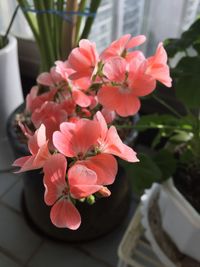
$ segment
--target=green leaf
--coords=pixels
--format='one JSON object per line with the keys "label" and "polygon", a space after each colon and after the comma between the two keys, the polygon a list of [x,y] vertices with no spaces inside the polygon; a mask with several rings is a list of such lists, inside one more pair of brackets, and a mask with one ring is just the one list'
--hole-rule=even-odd
{"label": "green leaf", "polygon": [[175,88],[177,97],[188,107],[193,108],[198,108],[200,105],[200,76],[194,75],[186,75],[184,76],[179,78],[177,82],[176,83]]}
{"label": "green leaf", "polygon": [[152,184],[152,183],[157,182],[161,180],[162,174],[160,170],[150,157],[144,154],[139,154],[138,157],[140,161],[140,162],[132,164],[128,163],[123,164],[123,166],[125,166],[127,173],[127,174],[131,181],[133,188],[134,192],[138,194],[142,194],[145,188],[149,188]]}
{"label": "green leaf", "polygon": [[162,176],[161,178],[163,181],[167,179],[174,174],[174,173],[176,169],[176,162],[175,158],[174,158],[172,153],[165,149],[158,151],[154,157],[153,158],[155,162],[162,172]]}
{"label": "green leaf", "polygon": [[170,138],[170,142],[180,143],[184,143],[190,141],[193,137],[194,136],[192,132],[188,132],[179,130],[177,130],[175,134],[176,135],[174,135]]}
{"label": "green leaf", "polygon": [[199,107],[200,105],[200,77],[199,73],[200,67],[200,56],[195,56],[197,57],[185,57],[181,59],[176,68],[178,70],[179,74],[177,79],[176,80],[174,85],[176,94],[177,96],[186,106],[191,107]]}

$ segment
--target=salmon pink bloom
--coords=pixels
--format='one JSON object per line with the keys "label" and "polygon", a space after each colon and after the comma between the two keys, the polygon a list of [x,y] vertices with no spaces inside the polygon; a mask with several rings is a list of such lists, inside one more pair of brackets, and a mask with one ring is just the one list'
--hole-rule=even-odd
{"label": "salmon pink bloom", "polygon": [[90,149],[91,149],[98,139],[100,130],[99,125],[97,122],[88,120],[86,119],[80,119],[75,123],[63,122],[60,126],[60,131],[56,131],[53,135],[53,143],[55,147],[56,147],[58,151],[68,157],[76,157],[77,159],[81,159],[85,157]]}
{"label": "salmon pink bloom", "polygon": [[117,164],[116,159],[111,155],[105,154],[100,154],[96,155],[95,150],[98,144],[97,141],[100,136],[101,132],[100,127],[98,121],[92,121],[84,119],[80,119],[75,123],[62,123],[60,126],[60,131],[56,131],[53,135],[53,143],[57,150],[61,153],[68,157],[74,157],[78,160],[74,166],[76,166],[76,164],[85,166],[89,169],[95,172],[97,176],[96,185],[105,185],[113,183],[117,172]]}
{"label": "salmon pink bloom", "polygon": [[[81,165],[85,166],[96,173],[97,179],[96,183],[99,185],[111,185],[115,180],[118,168],[117,162],[114,156],[110,155],[111,154],[101,153],[103,154],[98,154],[95,156],[85,158],[87,159],[77,161],[77,164]],[[76,165],[76,164],[74,165],[75,167]],[[101,187],[100,190],[102,189]]]}
{"label": "salmon pink bloom", "polygon": [[168,64],[167,66],[167,54],[164,48],[162,43],[159,43],[155,55],[147,59],[147,68],[145,72],[146,74],[150,75],[155,79],[159,81],[168,87],[171,87],[172,83],[172,79],[170,77]]}
{"label": "salmon pink bloom", "polygon": [[45,101],[53,101],[55,95],[57,91],[57,89],[56,88],[52,89],[48,92],[38,95],[38,90],[39,90],[38,86],[33,86],[35,87],[32,87],[29,94],[27,95],[26,100],[26,111],[30,113],[32,113],[37,109],[41,107]]}
{"label": "salmon pink bloom", "polygon": [[159,46],[158,50],[155,56],[147,60],[140,54],[132,59],[129,63],[125,59],[118,57],[114,57],[106,61],[103,69],[103,73],[112,84],[105,85],[99,90],[98,95],[98,100],[105,108],[116,111],[116,113],[123,117],[133,115],[139,111],[140,105],[140,101],[139,97],[149,95],[156,87],[156,79],[165,84],[171,85],[171,79],[169,75],[169,70],[166,64],[166,53],[163,47]]}
{"label": "salmon pink bloom", "polygon": [[29,136],[28,145],[29,150],[31,154],[32,155],[28,156],[22,157],[14,161],[13,166],[16,166],[21,167],[18,173],[36,169],[39,169],[43,167],[46,160],[52,155],[49,153],[48,146],[48,142],[46,139],[46,135],[45,130],[46,132],[45,126],[42,124],[39,128],[34,134],[33,136]]}
{"label": "salmon pink bloom", "polygon": [[49,140],[49,144],[52,148],[52,138],[53,132],[59,129],[59,126],[62,122],[67,120],[68,115],[64,109],[61,109],[59,104],[52,102],[45,102],[41,107],[40,109],[35,110],[35,112],[33,113],[31,118],[34,125],[37,129],[41,124],[44,124],[46,128],[46,132],[47,138]]}
{"label": "salmon pink bloom", "polygon": [[127,34],[121,37],[117,40],[112,43],[111,44],[108,48],[106,48],[100,56],[100,58],[104,60],[104,61],[112,57],[118,56],[122,57],[126,57],[127,51],[128,49],[133,48],[140,45],[145,42],[146,38],[144,35],[140,35],[135,37],[132,37],[132,39],[130,34]]}
{"label": "salmon pink bloom", "polygon": [[79,212],[71,201],[70,196],[69,187],[66,180],[66,175],[67,163],[66,159],[63,155],[59,154],[55,154],[44,164],[44,178],[45,194],[44,199],[46,204],[53,207],[51,208],[50,215],[51,220],[54,225],[60,228],[68,228],[72,230],[78,229],[81,223],[81,217]]}
{"label": "salmon pink bloom", "polygon": [[71,194],[73,198],[78,199],[87,197],[94,193],[95,193],[102,189],[102,185],[98,185],[98,179],[97,175],[93,170],[88,168],[85,166],[78,163],[76,163],[69,169],[68,174],[68,178],[70,189]]}
{"label": "salmon pink bloom", "polygon": [[50,71],[50,73],[46,72],[40,74],[37,78],[37,83],[45,86],[49,86],[53,87],[57,85],[61,82],[63,81],[63,80],[60,74],[56,71],[56,67],[52,67]]}
{"label": "salmon pink bloom", "polygon": [[96,71],[97,65],[99,58],[98,54],[96,50],[96,46],[95,43],[90,42],[89,40],[84,39],[79,42],[79,47],[73,49],[68,58],[68,62],[70,66],[70,67],[76,72],[70,75],[70,79],[77,79],[85,77],[89,79],[90,80],[95,73]]}
{"label": "salmon pink bloom", "polygon": [[95,121],[96,119],[99,123],[101,130],[101,134],[97,141],[98,143],[98,149],[101,153],[105,153],[112,154],[130,162],[137,162],[139,161],[137,157],[136,156],[136,152],[131,148],[125,144],[123,143],[118,134],[116,129],[113,125],[108,129],[106,122],[101,112],[98,111],[95,116]]}

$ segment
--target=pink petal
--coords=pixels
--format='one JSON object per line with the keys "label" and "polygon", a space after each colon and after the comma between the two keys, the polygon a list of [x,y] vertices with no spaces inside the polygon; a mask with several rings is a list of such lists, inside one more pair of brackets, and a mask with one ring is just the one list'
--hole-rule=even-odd
{"label": "pink petal", "polygon": [[106,62],[103,68],[103,72],[106,77],[111,81],[116,82],[122,82],[125,80],[126,64],[127,64],[125,59],[120,57],[114,57],[112,58],[111,58],[107,61]]}
{"label": "pink petal", "polygon": [[72,93],[72,96],[76,104],[82,107],[86,107],[90,106],[91,102],[91,100],[89,96],[88,96],[80,90],[78,90],[74,89]]}
{"label": "pink petal", "polygon": [[53,143],[57,150],[61,153],[68,157],[74,157],[76,156],[76,152],[74,150],[72,141],[75,129],[75,124],[73,123],[63,123],[60,125],[61,131],[62,132],[58,131],[54,132],[53,135]]}
{"label": "pink petal", "polygon": [[98,154],[98,155],[91,157],[84,161],[80,161],[79,163],[84,165],[88,168],[94,171],[97,175],[97,184],[102,185],[108,185],[113,183],[115,179],[115,177],[117,173],[117,167],[118,169],[116,158],[115,160],[114,156],[107,154]]}
{"label": "pink petal", "polygon": [[66,175],[67,163],[66,159],[63,155],[59,154],[54,154],[45,162],[43,170],[44,170],[44,177],[45,193],[45,197],[44,197],[46,205],[53,205],[58,198],[62,196],[62,191],[66,189],[67,185],[66,180]]}
{"label": "pink petal", "polygon": [[138,160],[136,156],[136,152],[130,147],[123,143],[119,136],[115,127],[113,126],[111,126],[108,131],[107,136],[104,142],[105,142],[105,149],[102,150],[103,153],[109,153],[117,156],[127,161],[132,162],[137,162]]}
{"label": "pink petal", "polygon": [[155,55],[147,59],[148,65],[146,73],[150,75],[155,79],[159,81],[168,87],[171,87],[171,84],[172,80],[170,76],[168,64],[167,66],[167,54],[164,48],[162,43],[159,43],[158,47],[156,51]]}
{"label": "pink petal", "polygon": [[138,36],[131,38],[126,45],[126,49],[132,48],[140,45],[146,41],[146,37],[143,35],[138,35]]}
{"label": "pink petal", "polygon": [[33,156],[27,156],[20,158],[14,161],[13,166],[17,166],[22,168],[18,169],[20,170],[14,173],[19,173],[27,171],[41,168],[41,166],[34,166],[33,161],[34,163],[34,159],[35,157]]}
{"label": "pink petal", "polygon": [[123,117],[133,115],[137,113],[140,107],[140,100],[135,96],[134,91],[134,90],[128,88],[124,88],[107,86],[104,86],[99,90],[98,95],[98,99],[101,104],[106,108],[111,110],[115,110],[117,114]]}
{"label": "pink petal", "polygon": [[106,48],[100,56],[101,59],[106,60],[112,57],[117,56],[121,56],[125,48],[127,43],[131,36],[130,34],[126,34],[113,42],[111,44],[108,48]]}
{"label": "pink petal", "polygon": [[100,111],[99,111],[95,114],[94,118],[97,122],[98,121],[101,131],[100,139],[101,137],[103,140],[106,136],[108,129],[107,124],[104,117]]}
{"label": "pink petal", "polygon": [[47,86],[50,86],[54,84],[54,82],[51,76],[48,72],[43,72],[45,73],[41,73],[37,78],[37,83]]}
{"label": "pink petal", "polygon": [[92,121],[85,119],[80,119],[77,123],[73,125],[72,123],[62,123],[60,127],[61,128],[61,132],[55,132],[53,135],[53,141],[54,145],[60,152],[69,157],[72,157],[77,156],[80,154],[85,155],[85,154],[88,150],[90,148],[95,144],[99,136],[100,132],[100,128],[98,123],[94,121]]}
{"label": "pink petal", "polygon": [[68,172],[68,178],[70,187],[70,191],[73,197],[76,198],[83,198],[88,196],[100,190],[101,188],[102,187],[96,184],[97,180],[97,176],[95,172],[93,170],[89,169],[83,165],[77,163],[70,168]]}
{"label": "pink petal", "polygon": [[39,147],[43,146],[42,145],[46,144],[46,129],[44,125],[42,123],[38,130],[37,129],[32,137],[31,136],[28,142],[28,146],[31,153],[32,154],[34,155],[37,154]]}
{"label": "pink petal", "polygon": [[56,227],[63,228],[68,228],[72,230],[74,230],[78,229],[81,223],[81,217],[79,212],[76,208],[69,200],[65,199],[59,199],[61,200],[57,201],[51,209],[50,216],[52,222]]}

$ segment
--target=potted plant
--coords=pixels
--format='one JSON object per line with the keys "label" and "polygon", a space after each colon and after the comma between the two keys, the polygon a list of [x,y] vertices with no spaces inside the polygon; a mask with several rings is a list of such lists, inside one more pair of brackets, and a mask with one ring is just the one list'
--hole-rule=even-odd
{"label": "potted plant", "polygon": [[[200,97],[200,78],[199,74],[200,64],[200,52],[199,48],[200,26],[199,18],[187,31],[183,33],[180,39],[171,39],[166,41],[166,49],[170,58],[170,62],[176,60],[175,66],[170,68],[173,78],[173,88],[176,94],[178,106],[182,109],[176,109],[162,99],[158,94],[153,96],[169,110],[169,114],[157,114],[142,116],[136,127],[145,129],[150,128],[157,129],[157,134],[154,140],[154,147],[159,148],[150,159],[153,167],[157,170],[157,181],[161,182],[166,179],[171,178],[161,186],[161,190],[158,202],[162,220],[162,227],[174,243],[180,252],[200,262],[199,248],[200,246],[200,119],[199,115]],[[155,181],[153,177],[151,182]],[[138,173],[142,170],[139,168]]]}
{"label": "potted plant", "polygon": [[10,21],[8,28],[5,33],[0,35],[0,82],[1,80],[0,86],[0,90],[1,94],[0,103],[1,123],[0,130],[0,139],[6,138],[6,124],[8,117],[11,113],[17,106],[23,102],[23,98],[19,70],[18,58],[17,41],[15,37],[10,35],[8,35],[17,12],[17,7]]}
{"label": "potted plant", "polygon": [[[130,52],[129,49],[142,44],[145,40],[145,36],[132,37],[128,34],[115,41],[99,55],[96,49],[95,44],[86,39],[80,40],[79,47],[72,49],[66,61],[56,61],[50,72],[41,73],[37,79],[37,85],[32,88],[26,99],[26,106],[22,113],[11,117],[8,130],[13,146],[20,148],[13,138],[23,140],[17,129],[16,121],[27,139],[29,154],[23,155],[23,150],[16,152],[24,156],[15,161],[14,165],[20,167],[19,172],[42,169],[42,174],[40,178],[31,176],[33,172],[29,172],[25,184],[25,202],[30,215],[40,229],[52,236],[70,241],[91,239],[108,232],[121,221],[127,211],[130,186],[125,178],[123,173],[118,166],[115,156],[132,163],[138,161],[136,154],[132,148],[122,142],[132,127],[132,121],[130,117],[137,113],[140,108],[140,97],[150,94],[156,87],[156,81],[158,80],[167,86],[171,86],[171,79],[169,75],[169,69],[166,63],[167,56],[161,42],[152,57],[145,58],[140,50]],[[33,190],[40,191],[35,197]],[[118,134],[117,129],[121,130],[121,139]],[[45,204],[51,208],[46,209]]]}
{"label": "potted plant", "polygon": [[55,61],[60,59],[65,60],[73,48],[77,46],[80,40],[88,37],[97,11],[102,0],[91,1],[85,0],[77,1],[79,0],[66,0],[68,1],[60,0],[37,0],[31,1],[31,5],[27,0],[17,0],[24,15],[32,31],[40,53],[41,62],[40,67],[40,72],[47,71],[53,66]]}

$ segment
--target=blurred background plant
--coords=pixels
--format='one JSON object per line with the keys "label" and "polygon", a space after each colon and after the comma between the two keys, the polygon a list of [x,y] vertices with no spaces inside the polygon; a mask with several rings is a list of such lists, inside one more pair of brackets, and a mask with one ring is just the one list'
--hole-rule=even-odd
{"label": "blurred background plant", "polygon": [[41,60],[41,66],[40,71],[48,71],[53,66],[55,61],[60,59],[65,60],[72,49],[78,45],[80,39],[87,38],[94,20],[95,15],[102,0],[94,0],[89,2],[86,0],[66,0],[68,1],[60,0],[33,0],[30,5],[30,1],[24,0],[17,0],[32,31],[40,52]]}

